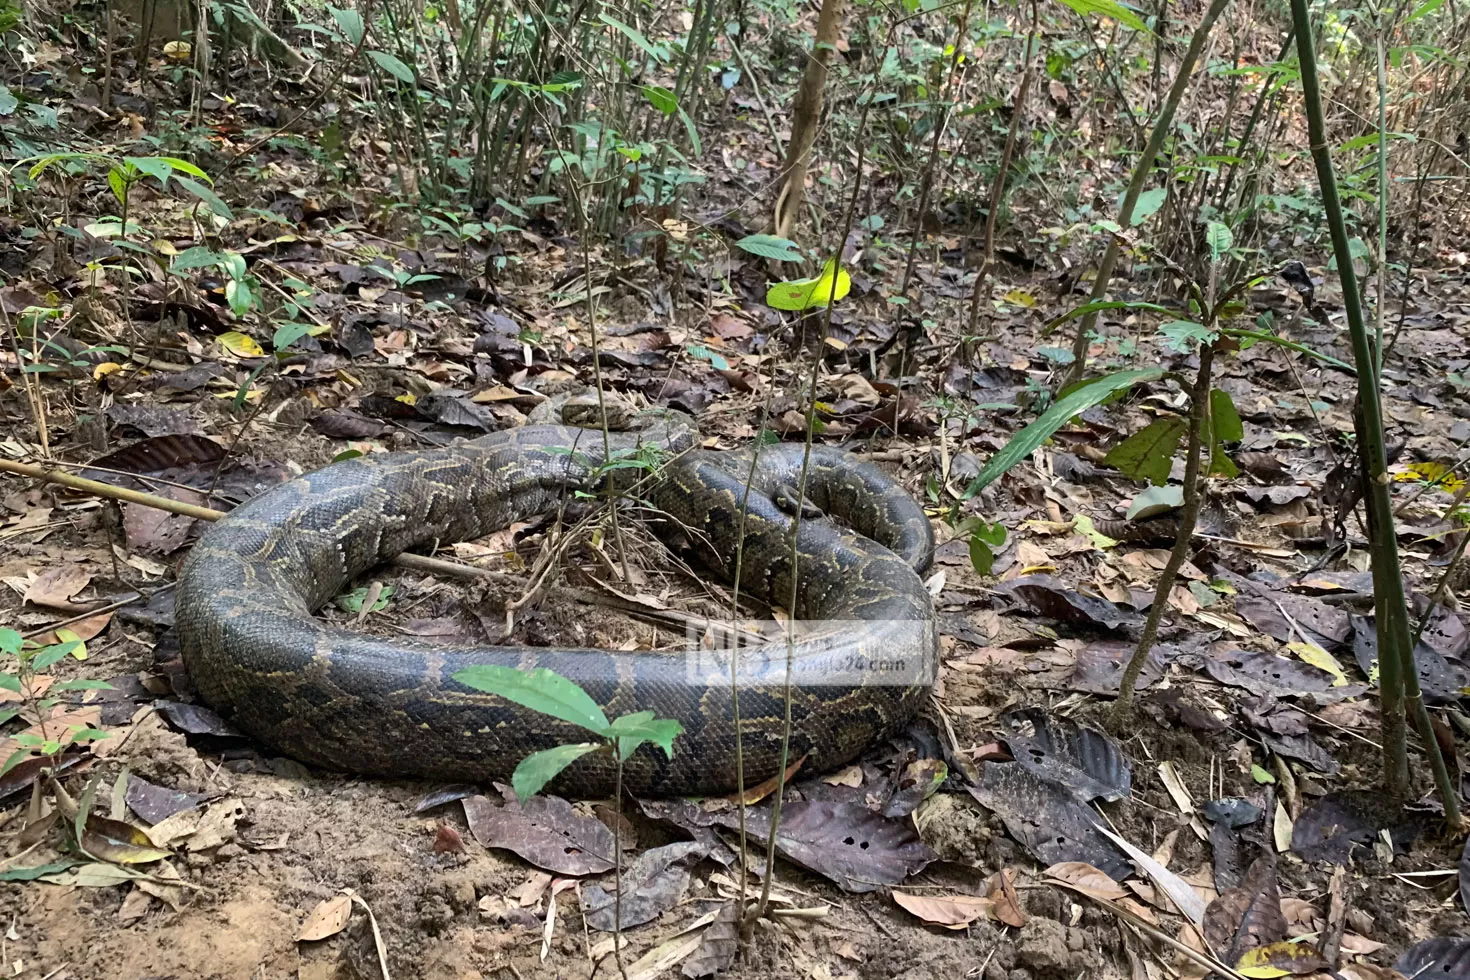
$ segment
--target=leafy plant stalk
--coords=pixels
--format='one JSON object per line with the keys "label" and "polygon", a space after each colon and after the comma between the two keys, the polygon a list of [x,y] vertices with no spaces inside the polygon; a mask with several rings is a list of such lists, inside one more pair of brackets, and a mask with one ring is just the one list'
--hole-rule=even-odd
{"label": "leafy plant stalk", "polygon": [[1120,679],[1119,696],[1112,709],[1112,721],[1119,727],[1132,719],[1134,695],[1137,681],[1153,645],[1176,578],[1188,555],[1202,500],[1201,460],[1203,456],[1203,433],[1209,429],[1210,390],[1215,344],[1206,342],[1200,346],[1199,367],[1191,395],[1191,409],[1188,426],[1186,460],[1183,481],[1183,497],[1176,540],[1160,576],[1142,633]]}
{"label": "leafy plant stalk", "polygon": [[[1172,128],[1172,122],[1212,28],[1230,0],[1213,0],[1194,33],[1163,106],[1160,110],[1144,149],[1135,167],[1119,212],[1119,224],[1126,229],[1132,225],[1134,209],[1152,171],[1154,163]],[[1084,372],[1089,339],[1096,322],[1096,312],[1083,316],[1072,343],[1073,360],[1063,387],[1067,387],[1081,379]],[[1119,241],[1111,235],[1097,270],[1091,296],[1093,302],[1104,300],[1120,249]]]}
{"label": "leafy plant stalk", "polygon": [[1457,829],[1461,822],[1457,790],[1451,783],[1424,705],[1412,648],[1393,517],[1376,358],[1364,318],[1348,234],[1327,141],[1314,45],[1307,0],[1291,0],[1290,6],[1295,27],[1309,139],[1342,288],[1342,296],[1359,377],[1357,415],[1359,431],[1358,448],[1365,495],[1374,584],[1376,632],[1378,644],[1385,788],[1394,797],[1405,798],[1410,791],[1405,728],[1406,712],[1412,711],[1421,734],[1449,824]]}

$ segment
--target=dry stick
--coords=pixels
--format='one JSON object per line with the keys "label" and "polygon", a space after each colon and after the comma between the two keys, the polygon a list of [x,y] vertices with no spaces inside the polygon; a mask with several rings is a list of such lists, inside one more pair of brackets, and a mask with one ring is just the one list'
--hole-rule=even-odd
{"label": "dry stick", "polygon": [[1120,680],[1119,696],[1112,709],[1112,720],[1119,726],[1132,717],[1135,686],[1153,644],[1177,574],[1187,557],[1201,505],[1202,493],[1200,476],[1202,451],[1201,438],[1209,412],[1211,370],[1215,351],[1211,343],[1200,347],[1198,375],[1191,395],[1191,410],[1188,427],[1186,464],[1183,482],[1183,502],[1176,541],[1160,577],[1142,634]]}
{"label": "dry stick", "polygon": [[1033,75],[1032,69],[1033,47],[1039,36],[1039,17],[1036,1],[1032,0],[1032,25],[1027,41],[1020,85],[1013,105],[1012,116],[1001,160],[991,193],[984,231],[981,265],[973,287],[966,334],[973,339],[977,334],[979,309],[987,282],[994,266],[994,239],[996,224],[1013,155],[1018,131]]}
{"label": "dry stick", "polygon": [[[214,522],[226,516],[224,512],[73,475],[42,466],[0,459],[0,472],[7,472],[63,486],[96,496],[140,505],[206,521]],[[403,553],[392,559],[390,563],[413,570],[471,578],[492,577],[495,573],[469,566],[421,555]]]}
{"label": "dry stick", "polygon": [[[914,270],[919,243],[923,237],[924,219],[932,192],[940,144],[949,122],[950,92],[955,78],[959,73],[960,62],[964,51],[973,0],[966,0],[955,35],[951,63],[943,81],[938,100],[938,117],[935,122],[927,160],[922,179],[908,253],[898,295],[906,302]],[[911,324],[906,337],[898,375],[903,376],[912,358],[917,336],[922,330],[922,326],[915,327]]]}
{"label": "dry stick", "polygon": [[[1172,129],[1172,122],[1212,28],[1229,0],[1213,0],[1191,39],[1165,103],[1158,116],[1142,154],[1136,165],[1119,211],[1118,222],[1125,229],[1133,225],[1133,211],[1151,173],[1155,159]],[[1079,381],[1085,369],[1089,337],[1096,324],[1097,314],[1095,310],[1081,317],[1072,346],[1073,361],[1062,388]],[[1104,298],[1120,251],[1120,242],[1111,235],[1097,271],[1089,303],[1101,302]]]}

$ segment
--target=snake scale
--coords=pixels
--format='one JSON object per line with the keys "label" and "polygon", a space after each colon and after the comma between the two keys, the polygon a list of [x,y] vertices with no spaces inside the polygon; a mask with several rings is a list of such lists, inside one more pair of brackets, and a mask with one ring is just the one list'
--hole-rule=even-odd
{"label": "snake scale", "polygon": [[[602,432],[565,425],[526,425],[445,449],[374,454],[334,463],[262,493],[207,529],[181,570],[175,607],[184,662],[203,699],[247,732],[285,755],[325,768],[374,776],[480,781],[503,780],[531,752],[589,738],[584,730],[455,682],[454,673],[473,664],[548,668],[579,683],[610,717],[649,709],[683,724],[672,758],[646,744],[624,765],[624,785],[633,793],[657,796],[714,794],[735,788],[736,761],[729,651],[698,649],[664,653],[501,647],[470,648],[373,637],[323,622],[311,615],[356,576],[406,550],[475,538],[555,509],[571,490],[593,491],[608,476]],[[920,578],[934,550],[932,529],[917,503],[881,470],[843,451],[812,448],[805,501],[796,542],[797,603],[790,616],[805,629],[790,646],[793,683],[791,760],[810,753],[807,770],[825,770],[849,761],[912,717],[933,681],[938,656],[932,602]],[[658,515],[654,528],[729,581],[740,544],[742,498],[756,453],[746,512],[740,590],[781,608],[790,600],[794,487],[798,485],[803,446],[777,445],[726,452],[693,449],[695,428],[666,413],[634,432],[611,433],[608,447],[616,457],[650,444],[676,454],[637,496]],[[779,767],[788,643],[781,638],[739,650],[743,762],[747,786],[773,776]],[[548,787],[569,796],[601,797],[612,793],[616,768],[609,755],[593,752],[574,763]]]}

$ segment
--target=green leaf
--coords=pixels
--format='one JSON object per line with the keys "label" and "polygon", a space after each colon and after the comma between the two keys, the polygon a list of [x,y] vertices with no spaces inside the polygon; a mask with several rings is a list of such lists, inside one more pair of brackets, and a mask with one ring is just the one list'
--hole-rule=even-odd
{"label": "green leaf", "polygon": [[689,139],[691,148],[696,158],[702,156],[702,145],[694,122],[686,110],[681,105],[677,111]]}
{"label": "green leaf", "polygon": [[609,723],[601,707],[578,685],[546,668],[536,668],[528,671],[498,665],[475,665],[461,670],[452,675],[455,681],[473,689],[493,694],[569,723],[578,725],[604,737],[609,734]]}
{"label": "green leaf", "polygon": [[219,264],[222,258],[220,254],[204,246],[193,246],[173,256],[170,265],[173,272],[189,271],[194,269],[214,267]]}
{"label": "green leaf", "polygon": [[311,329],[312,325],[306,323],[288,322],[279,325],[273,335],[272,344],[274,350],[278,352],[285,350],[302,337],[308,334]]}
{"label": "green leaf", "polygon": [[3,763],[0,763],[0,776],[4,775],[31,755],[31,750],[28,748],[19,748],[12,753]]}
{"label": "green leaf", "polygon": [[81,641],[69,641],[69,642],[54,644],[44,648],[37,653],[32,661],[32,669],[38,672],[46,669],[53,665],[81,645]]}
{"label": "green leaf", "polygon": [[1206,226],[1205,238],[1211,253],[1211,261],[1217,263],[1232,248],[1234,243],[1233,234],[1228,226],[1211,220]]}
{"label": "green leaf", "polygon": [[204,203],[209,210],[220,217],[227,220],[233,220],[233,215],[231,210],[215,192],[192,178],[181,176],[176,174],[174,180]]}
{"label": "green leaf", "polygon": [[27,881],[64,871],[73,866],[77,863],[68,859],[56,862],[34,866],[13,868],[0,872],[0,881]]}
{"label": "green leaf", "polygon": [[1210,430],[1208,442],[1210,459],[1206,475],[1219,475],[1229,479],[1239,476],[1239,469],[1225,452],[1223,444],[1240,442],[1244,437],[1243,424],[1228,393],[1219,389],[1212,389],[1210,393]]}
{"label": "green leaf", "polygon": [[798,261],[803,257],[799,247],[793,240],[778,236],[765,234],[752,234],[736,242],[737,247],[760,257],[777,261]]}
{"label": "green leaf", "polygon": [[0,85],[0,116],[7,116],[13,114],[19,106],[19,102],[17,98],[7,86]]}
{"label": "green leaf", "polygon": [[1267,770],[1257,764],[1252,764],[1251,769],[1251,774],[1254,781],[1259,784],[1274,784],[1276,780],[1275,776]]}
{"label": "green leaf", "polygon": [[415,81],[414,73],[408,66],[395,56],[386,52],[370,49],[367,53],[371,59],[379,65],[382,69],[401,81],[412,85]]}
{"label": "green leaf", "polygon": [[729,370],[729,364],[726,358],[702,344],[691,343],[685,346],[687,351],[691,356],[708,361],[716,370]]}
{"label": "green leaf", "polygon": [[652,742],[663,750],[670,759],[673,754],[673,739],[685,731],[678,721],[671,719],[655,719],[653,711],[644,711],[621,716],[609,726],[610,735],[616,738],[619,758],[625,760],[644,742]]}
{"label": "green leaf", "polygon": [[1151,487],[1136,496],[1126,512],[1127,520],[1145,519],[1175,510],[1183,505],[1183,488],[1177,485]]}
{"label": "green leaf", "polygon": [[49,690],[56,693],[84,690],[110,690],[114,689],[110,683],[100,680],[84,678],[79,678],[61,682],[53,685]]}
{"label": "green leaf", "polygon": [[665,87],[646,85],[641,87],[641,91],[653,107],[666,116],[673,115],[679,108],[679,103],[674,92]]}
{"label": "green leaf", "polygon": [[21,693],[22,687],[18,675],[6,672],[0,672],[0,689],[6,690],[17,694]]}
{"label": "green leaf", "polygon": [[120,170],[114,168],[108,171],[107,180],[110,188],[119,204],[125,205],[128,186],[126,179]]}
{"label": "green leaf", "polygon": [[1213,342],[1218,336],[1218,331],[1212,331],[1200,324],[1185,320],[1171,320],[1160,325],[1159,331],[1167,340],[1170,348],[1183,353],[1188,353],[1204,342]]}
{"label": "green leaf", "polygon": [[570,743],[534,753],[525,757],[514,770],[511,781],[516,797],[523,802],[535,795],[552,779],[573,762],[600,747],[598,743]]}
{"label": "green leaf", "polygon": [[1425,0],[1408,15],[1404,22],[1405,26],[1425,17],[1433,13],[1442,6],[1445,0]]}
{"label": "green leaf", "polygon": [[646,36],[635,28],[605,13],[599,13],[599,20],[603,23],[616,29],[622,33],[647,54],[651,57],[660,62],[665,60],[663,53],[659,48],[652,44]]}
{"label": "green leaf", "polygon": [[22,709],[18,707],[0,709],[0,725],[2,725],[18,715]]}
{"label": "green leaf", "polygon": [[971,498],[1033,452],[1074,416],[1100,404],[1115,393],[1140,383],[1156,380],[1166,374],[1162,367],[1138,369],[1114,373],[1084,383],[1057,400],[1042,416],[1012,437],[1003,449],[992,457],[980,474],[966,488],[962,497]]}
{"label": "green leaf", "polygon": [[[837,268],[831,258],[825,263],[823,272],[819,277],[780,282],[770,286],[765,301],[770,308],[791,311],[802,311],[817,307],[826,307],[830,301],[840,301],[850,293],[851,283],[850,273],[844,268]],[[833,273],[836,267],[835,286]]]}
{"label": "green leaf", "polygon": [[23,637],[17,630],[3,627],[0,631],[0,653],[16,655],[20,653],[23,645]]}
{"label": "green leaf", "polygon": [[1147,26],[1138,15],[1112,0],[1059,0],[1065,5],[1084,16],[1095,14],[1109,18],[1138,31],[1149,33]]}
{"label": "green leaf", "polygon": [[970,535],[969,552],[972,564],[977,573],[984,575],[991,575],[996,551],[1004,546],[1007,536],[1007,530],[1002,523],[988,524],[982,521],[977,521]]}
{"label": "green leaf", "polygon": [[364,25],[361,15],[358,11],[350,9],[341,9],[329,6],[328,9],[347,40],[354,45],[360,44],[364,35]]}
{"label": "green leaf", "polygon": [[1166,187],[1157,187],[1142,192],[1136,200],[1129,224],[1135,227],[1140,225],[1159,210],[1165,201],[1168,192]]}
{"label": "green leaf", "polygon": [[128,157],[123,160],[141,173],[154,177],[162,184],[166,185],[169,177],[173,173],[173,168],[164,158],[156,157],[139,158],[135,157]]}
{"label": "green leaf", "polygon": [[1173,457],[1188,427],[1187,421],[1179,417],[1159,418],[1142,430],[1132,435],[1108,452],[1103,461],[1135,480],[1146,480],[1158,487],[1167,483]]}

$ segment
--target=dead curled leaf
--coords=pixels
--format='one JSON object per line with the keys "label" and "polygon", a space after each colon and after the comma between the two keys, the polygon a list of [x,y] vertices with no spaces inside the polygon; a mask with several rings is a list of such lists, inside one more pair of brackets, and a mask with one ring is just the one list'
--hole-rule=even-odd
{"label": "dead curled leaf", "polygon": [[1129,896],[1129,892],[1105,873],[1086,862],[1070,861],[1056,863],[1046,869],[1045,875],[1069,886],[1079,892],[1090,897],[1113,901],[1118,901]]}
{"label": "dead curled leaf", "polygon": [[994,899],[984,897],[959,895],[947,896],[927,896],[910,894],[894,890],[892,897],[897,904],[925,922],[953,930],[961,930],[977,919],[994,916]]}
{"label": "dead curled leaf", "polygon": [[350,896],[342,893],[331,898],[321,901],[306,918],[298,932],[297,941],[317,941],[331,937],[344,929],[350,919],[352,904]]}

